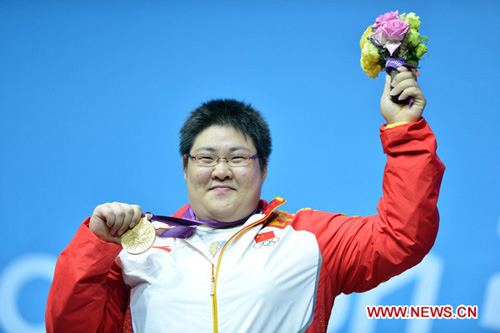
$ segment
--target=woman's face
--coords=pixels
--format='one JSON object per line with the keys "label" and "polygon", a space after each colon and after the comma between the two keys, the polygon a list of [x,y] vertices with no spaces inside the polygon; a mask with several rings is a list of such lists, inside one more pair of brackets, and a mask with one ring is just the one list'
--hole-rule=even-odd
{"label": "woman's face", "polygon": [[[186,180],[189,200],[196,218],[200,220],[216,220],[222,222],[233,222],[244,218],[252,213],[259,203],[262,187],[267,171],[267,165],[262,173],[258,158],[250,161],[250,165],[244,166],[230,167],[225,159],[219,160],[218,164],[212,167],[200,166],[190,159],[184,171],[184,176]],[[255,155],[257,152],[252,139],[231,127],[214,125],[203,130],[196,138],[189,154],[196,156],[201,153],[210,153],[225,158],[230,154],[238,153],[248,155]]]}

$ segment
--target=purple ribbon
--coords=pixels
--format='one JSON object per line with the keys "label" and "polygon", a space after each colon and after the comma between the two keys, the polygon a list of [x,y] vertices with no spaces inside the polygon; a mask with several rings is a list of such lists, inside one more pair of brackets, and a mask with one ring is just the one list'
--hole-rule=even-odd
{"label": "purple ribbon", "polygon": [[152,215],[151,221],[156,221],[168,224],[174,227],[158,231],[157,230],[157,235],[161,237],[180,238],[184,239],[190,236],[195,229],[197,225],[204,225],[216,228],[225,228],[243,224],[250,216],[260,211],[259,205],[250,215],[243,219],[232,222],[221,222],[213,220],[199,220],[195,219],[194,214],[191,207],[185,210],[181,218],[170,216],[160,216],[149,213]]}
{"label": "purple ribbon", "polygon": [[[386,60],[386,64],[385,68],[386,72],[390,75],[390,74],[391,69],[397,70],[398,67],[404,66],[410,69],[417,68],[417,67],[411,64],[406,63],[404,58],[389,58]],[[408,104],[410,108],[411,106],[414,101],[413,97],[410,97]]]}

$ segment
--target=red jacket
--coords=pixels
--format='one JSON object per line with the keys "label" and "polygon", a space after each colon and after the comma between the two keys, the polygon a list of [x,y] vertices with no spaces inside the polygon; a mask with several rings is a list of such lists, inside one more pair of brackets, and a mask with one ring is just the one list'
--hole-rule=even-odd
{"label": "red jacket", "polygon": [[[300,261],[296,262],[290,248],[284,240],[296,237],[299,231],[301,236],[313,241],[309,247],[313,253],[317,249],[321,259],[318,263],[315,291],[307,296],[314,298],[310,318],[306,318],[297,327],[306,323],[307,332],[326,331],[334,298],[341,293],[362,292],[370,289],[420,262],[432,247],[438,230],[438,212],[436,207],[444,166],[437,156],[435,137],[424,119],[417,123],[404,125],[389,129],[381,128],[381,140],[388,159],[384,174],[383,193],[377,208],[378,214],[365,217],[354,217],[306,209],[291,214],[275,209],[285,201],[277,198],[268,204],[264,202],[262,217],[246,224],[233,247],[257,248],[262,239],[267,239],[270,232],[283,246],[274,248],[273,257],[278,258],[282,254],[281,268],[273,264],[272,270],[283,274],[302,265]],[[129,304],[130,288],[124,281],[133,281],[128,276],[126,256],[120,260],[121,268],[115,262],[121,251],[121,246],[99,240],[88,228],[88,218],[58,259],[53,283],[49,295],[46,314],[47,332],[128,332],[132,330],[129,311],[135,308]],[[245,309],[234,310],[221,286],[216,304],[223,309],[214,314],[215,330],[244,330],[243,317],[224,315],[223,306],[237,313]],[[238,258],[231,258],[232,248],[228,248],[224,255],[225,265],[245,265],[252,260],[240,254]],[[274,320],[292,325],[295,318],[274,316]],[[304,295],[300,295],[300,287],[286,292],[297,293],[297,299],[304,299]],[[227,285],[234,278],[216,275]],[[259,318],[247,318],[257,330]],[[187,205],[174,214],[180,217]],[[167,244],[172,240],[158,240]],[[223,273],[231,275],[230,270]]]}

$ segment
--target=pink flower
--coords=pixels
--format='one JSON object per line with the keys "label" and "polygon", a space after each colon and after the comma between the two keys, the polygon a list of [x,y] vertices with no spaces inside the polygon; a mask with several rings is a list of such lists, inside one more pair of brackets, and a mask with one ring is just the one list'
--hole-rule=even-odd
{"label": "pink flower", "polygon": [[404,38],[409,28],[409,24],[401,20],[397,19],[395,20],[387,21],[380,25],[371,36],[376,43],[381,46],[386,48],[389,52],[391,56],[397,49],[401,44],[401,42]]}
{"label": "pink flower", "polygon": [[382,25],[380,28],[385,37],[389,40],[393,40],[402,41],[405,36],[405,35],[409,28],[409,24],[401,20],[398,19],[396,20],[389,21]]}
{"label": "pink flower", "polygon": [[385,45],[385,47],[389,52],[391,56],[392,56],[394,52],[398,49],[401,44],[401,42],[393,40],[389,40]]}
{"label": "pink flower", "polygon": [[375,24],[373,26],[374,31],[376,29],[381,25],[389,21],[395,20],[399,18],[399,13],[397,9],[395,12],[392,12],[392,11],[385,14],[379,16],[376,20]]}
{"label": "pink flower", "polygon": [[387,37],[383,32],[383,31],[380,27],[376,29],[371,36],[372,39],[380,46],[385,47],[385,45],[387,41]]}

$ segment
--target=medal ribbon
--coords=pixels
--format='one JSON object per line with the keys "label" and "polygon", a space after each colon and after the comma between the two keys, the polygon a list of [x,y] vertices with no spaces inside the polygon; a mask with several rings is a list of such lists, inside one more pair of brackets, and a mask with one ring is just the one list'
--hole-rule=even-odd
{"label": "medal ribbon", "polygon": [[230,227],[242,224],[251,216],[260,211],[259,205],[250,215],[243,219],[232,222],[221,222],[214,220],[199,220],[195,219],[194,214],[191,207],[190,207],[183,213],[181,218],[170,216],[162,216],[151,214],[152,216],[151,221],[156,221],[168,224],[174,227],[157,231],[157,235],[161,237],[180,238],[184,239],[190,236],[195,229],[197,225],[204,225],[215,228],[221,228]]}

